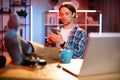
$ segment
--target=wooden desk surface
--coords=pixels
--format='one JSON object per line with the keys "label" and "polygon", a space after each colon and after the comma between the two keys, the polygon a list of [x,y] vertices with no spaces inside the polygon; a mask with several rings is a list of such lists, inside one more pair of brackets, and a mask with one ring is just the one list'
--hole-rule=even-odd
{"label": "wooden desk surface", "polygon": [[108,74],[104,74],[91,76],[81,77],[79,77],[79,80],[120,80],[120,73],[110,73]]}
{"label": "wooden desk surface", "polygon": [[[27,67],[21,66],[11,65],[5,64],[8,65],[4,68],[0,69],[0,80],[120,80],[120,73],[102,74],[104,75],[86,76],[88,77],[79,77],[79,79],[64,71],[58,68],[57,67],[58,63],[57,62],[55,63],[48,64],[44,67],[41,67],[38,69]],[[7,58],[7,63],[11,62],[10,61],[10,58]]]}
{"label": "wooden desk surface", "polygon": [[59,62],[50,63],[49,65],[49,63],[45,66],[44,67],[40,67],[37,69],[38,68],[33,68],[22,66],[13,65],[9,64],[9,66],[8,64],[11,60],[8,56],[7,60],[7,64],[6,64],[7,66],[5,68],[1,68],[0,71],[0,80],[67,80],[65,79],[70,80],[77,80],[79,79],[66,72],[62,70],[57,67],[58,63]]}

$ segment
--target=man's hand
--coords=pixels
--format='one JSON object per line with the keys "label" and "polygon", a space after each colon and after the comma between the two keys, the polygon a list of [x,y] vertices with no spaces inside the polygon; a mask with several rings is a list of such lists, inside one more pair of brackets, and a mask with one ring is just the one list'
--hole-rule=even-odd
{"label": "man's hand", "polygon": [[55,42],[56,44],[60,44],[64,43],[64,41],[62,35],[60,34],[61,33],[57,31],[57,34],[54,34],[51,30],[50,32],[50,36],[49,34],[48,41],[51,42]]}

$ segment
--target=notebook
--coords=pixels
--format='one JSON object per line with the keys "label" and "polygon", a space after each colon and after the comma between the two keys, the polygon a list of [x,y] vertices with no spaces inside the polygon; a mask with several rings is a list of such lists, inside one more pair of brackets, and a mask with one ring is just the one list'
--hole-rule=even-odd
{"label": "notebook", "polygon": [[58,67],[67,72],[76,77],[78,77],[80,72],[80,68],[82,67],[83,59],[71,59],[71,62],[66,64],[67,63],[62,63],[58,64]]}
{"label": "notebook", "polygon": [[72,58],[71,63],[67,64],[60,63],[59,66],[60,67],[65,71],[66,71],[72,74],[73,75],[78,77],[79,76],[87,76],[101,74],[109,73],[120,72],[120,61],[119,63],[120,59],[120,33],[100,33],[102,34],[98,33],[90,33],[89,36],[88,43],[86,47],[86,50],[85,51],[83,60],[79,59],[73,59]]}

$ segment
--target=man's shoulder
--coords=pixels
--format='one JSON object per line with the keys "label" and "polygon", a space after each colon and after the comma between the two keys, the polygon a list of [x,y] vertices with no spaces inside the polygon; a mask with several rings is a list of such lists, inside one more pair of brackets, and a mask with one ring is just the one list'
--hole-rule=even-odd
{"label": "man's shoulder", "polygon": [[76,31],[84,32],[86,31],[79,26],[80,25],[75,25],[75,27],[74,28],[78,30]]}

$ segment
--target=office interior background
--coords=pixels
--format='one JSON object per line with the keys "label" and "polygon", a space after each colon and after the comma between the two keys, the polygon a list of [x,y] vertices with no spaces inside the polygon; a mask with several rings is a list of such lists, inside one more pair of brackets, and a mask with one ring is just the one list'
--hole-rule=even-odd
{"label": "office interior background", "polygon": [[[120,32],[120,9],[119,4],[120,6],[120,0],[0,0],[0,9],[6,8],[11,9],[11,7],[13,7],[11,3],[11,1],[24,1],[29,2],[29,10],[31,11],[28,11],[27,16],[27,17],[29,16],[30,17],[26,19],[26,23],[28,19],[28,24],[30,24],[30,25],[29,29],[23,30],[22,34],[26,33],[27,39],[28,40],[29,40],[45,45],[45,38],[44,40],[45,34],[45,13],[50,10],[54,10],[56,8],[54,7],[59,7],[59,6],[62,2],[69,1],[77,1],[79,3],[79,7],[78,10],[100,10],[100,12],[102,15],[102,32]],[[1,32],[2,32],[7,24],[7,23],[9,16],[9,12],[8,14],[4,14],[1,10],[0,17],[0,28]],[[25,4],[27,5],[26,2]],[[75,4],[77,4],[76,2]],[[18,10],[20,10],[19,8]],[[13,12],[15,12],[14,10]],[[30,33],[29,31],[30,29]]]}

